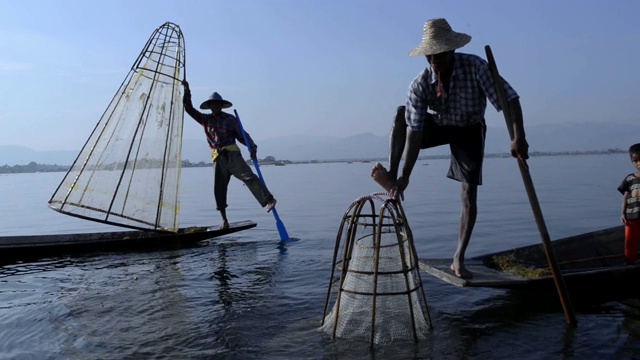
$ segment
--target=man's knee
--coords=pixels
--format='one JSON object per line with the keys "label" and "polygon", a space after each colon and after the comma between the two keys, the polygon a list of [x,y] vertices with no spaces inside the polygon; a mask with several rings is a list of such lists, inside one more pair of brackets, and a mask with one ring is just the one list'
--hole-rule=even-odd
{"label": "man's knee", "polygon": [[405,126],[406,128],[405,113],[406,107],[402,105],[397,107],[396,113],[394,121],[394,126]]}

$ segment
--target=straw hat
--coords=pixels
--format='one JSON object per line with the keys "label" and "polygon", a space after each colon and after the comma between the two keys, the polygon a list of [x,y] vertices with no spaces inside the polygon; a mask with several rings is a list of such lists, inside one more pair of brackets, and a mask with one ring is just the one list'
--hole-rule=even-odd
{"label": "straw hat", "polygon": [[430,19],[424,24],[422,42],[408,54],[411,56],[432,55],[454,50],[462,47],[471,41],[471,36],[453,31],[448,22],[444,18]]}
{"label": "straw hat", "polygon": [[232,106],[232,102],[223,99],[219,93],[215,92],[209,97],[209,98],[200,105],[200,109],[210,109],[210,107],[211,103],[216,102],[217,102],[221,103],[221,107],[224,108],[228,108]]}

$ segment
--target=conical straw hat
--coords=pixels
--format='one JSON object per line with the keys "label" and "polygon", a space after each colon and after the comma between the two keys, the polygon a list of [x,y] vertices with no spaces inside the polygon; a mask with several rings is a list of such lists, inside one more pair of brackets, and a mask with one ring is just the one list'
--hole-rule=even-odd
{"label": "conical straw hat", "polygon": [[210,109],[210,107],[211,103],[216,102],[221,103],[221,107],[224,108],[228,108],[232,106],[231,102],[222,98],[221,95],[216,92],[214,92],[209,98],[200,105],[200,109]]}
{"label": "conical straw hat", "polygon": [[471,36],[466,34],[453,31],[448,22],[444,18],[430,19],[424,24],[422,42],[408,54],[411,56],[431,55],[451,51],[462,47],[471,41]]}

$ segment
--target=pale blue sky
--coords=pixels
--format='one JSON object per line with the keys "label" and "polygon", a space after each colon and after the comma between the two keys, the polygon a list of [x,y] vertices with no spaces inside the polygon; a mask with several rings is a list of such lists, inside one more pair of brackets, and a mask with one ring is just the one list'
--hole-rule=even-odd
{"label": "pale blue sky", "polygon": [[[640,38],[640,1],[557,0],[553,1],[475,0],[398,0],[392,1],[338,0],[108,0],[83,1],[43,0],[0,0],[0,145],[22,145],[38,150],[80,150],[152,32],[168,20],[180,26],[185,36],[187,72],[196,105],[216,90],[235,104],[247,129],[260,145],[260,140],[285,135],[325,135],[346,136],[365,132],[387,135],[395,107],[405,101],[408,83],[426,66],[426,60],[406,55],[420,40],[423,23],[429,18],[446,17],[454,29],[473,36],[471,43],[458,51],[484,55],[484,45],[491,45],[501,73],[520,94],[526,125],[573,121],[585,122],[638,123]],[[200,126],[185,115],[184,138],[205,140]],[[488,126],[505,126],[502,116],[489,106],[487,113]]]}

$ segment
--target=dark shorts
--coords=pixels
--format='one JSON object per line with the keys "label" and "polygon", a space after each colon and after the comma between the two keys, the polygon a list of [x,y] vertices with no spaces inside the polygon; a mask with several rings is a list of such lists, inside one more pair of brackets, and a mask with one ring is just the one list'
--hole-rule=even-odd
{"label": "dark shorts", "polygon": [[484,154],[486,127],[484,120],[477,124],[466,127],[450,126],[442,126],[438,125],[434,122],[433,117],[429,116],[425,128],[421,146],[422,149],[430,148],[442,145],[449,144],[451,153],[451,161],[449,171],[446,177],[465,183],[480,185],[482,184],[482,169]]}

